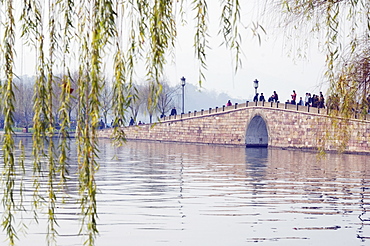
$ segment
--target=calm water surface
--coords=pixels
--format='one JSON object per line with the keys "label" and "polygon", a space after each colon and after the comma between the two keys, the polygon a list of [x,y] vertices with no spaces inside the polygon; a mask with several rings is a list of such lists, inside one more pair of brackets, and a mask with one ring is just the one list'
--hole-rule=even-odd
{"label": "calm water surface", "polygon": [[[370,206],[370,187],[369,156],[328,154],[325,159],[318,160],[316,153],[273,149],[247,149],[243,148],[169,143],[131,142],[119,148],[112,147],[109,140],[101,140],[100,168],[96,178],[99,190],[98,199],[98,210],[99,216],[98,227],[100,234],[96,241],[96,245],[106,246],[125,245],[151,246],[156,245],[210,245],[214,246],[235,245],[370,245],[370,213],[366,213]],[[58,245],[82,245],[84,238],[77,235],[80,226],[77,185],[76,164],[71,163],[70,170],[71,175],[66,203],[58,204],[57,213],[59,228]],[[19,233],[18,245],[46,245],[46,217],[40,215],[38,224],[34,222],[32,213],[23,213],[23,220],[28,227],[27,234]],[[27,189],[26,194],[26,203],[31,203],[32,189]],[[28,187],[32,187],[31,170],[25,180]],[[0,243],[5,240],[4,232],[0,233]],[[25,140],[29,151],[31,146],[30,140]]]}

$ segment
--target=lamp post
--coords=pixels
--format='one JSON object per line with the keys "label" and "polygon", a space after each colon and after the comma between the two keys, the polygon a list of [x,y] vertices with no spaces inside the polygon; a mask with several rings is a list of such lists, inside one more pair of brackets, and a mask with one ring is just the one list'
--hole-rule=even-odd
{"label": "lamp post", "polygon": [[186,80],[184,76],[181,78],[182,93],[182,114],[184,114],[184,88]]}
{"label": "lamp post", "polygon": [[255,95],[257,95],[257,90],[259,81],[256,79],[255,80],[253,83],[255,90]]}

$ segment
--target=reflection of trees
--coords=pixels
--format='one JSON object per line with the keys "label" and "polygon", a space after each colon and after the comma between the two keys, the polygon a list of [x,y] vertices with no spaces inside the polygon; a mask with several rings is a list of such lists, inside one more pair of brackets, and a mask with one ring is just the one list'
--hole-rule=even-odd
{"label": "reflection of trees", "polygon": [[363,242],[364,242],[366,238],[368,238],[369,240],[370,237],[367,237],[366,237],[362,235],[364,226],[367,221],[370,221],[369,219],[364,218],[364,216],[366,213],[367,212],[365,206],[364,207],[365,200],[364,202],[365,198],[364,194],[365,192],[365,187],[362,187],[362,192],[360,194],[361,198],[360,199],[360,206],[361,210],[362,210],[360,215],[358,215],[359,220],[361,221],[360,226],[357,231],[358,231],[357,237]]}
{"label": "reflection of trees", "polygon": [[368,223],[370,222],[370,218],[366,218],[365,216],[367,212],[367,208],[366,208],[369,203],[366,201],[369,194],[367,194],[366,190],[368,190],[366,181],[363,177],[361,184],[362,182],[362,185],[360,195],[360,202],[361,214],[358,215],[358,217],[361,222],[360,221],[360,226],[357,231],[358,231],[357,238],[358,238],[363,242],[367,241],[366,240],[366,239],[370,239],[370,236],[368,236],[364,235],[364,229],[365,225],[369,225]]}

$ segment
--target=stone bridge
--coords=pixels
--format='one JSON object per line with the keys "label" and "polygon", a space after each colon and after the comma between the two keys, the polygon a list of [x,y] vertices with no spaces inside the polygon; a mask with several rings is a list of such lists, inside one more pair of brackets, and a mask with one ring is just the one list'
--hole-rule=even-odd
{"label": "stone bridge", "polygon": [[[345,146],[344,151],[349,152],[370,153],[369,143],[370,137],[370,122],[366,117],[346,119],[328,115],[327,110],[310,107],[280,103],[258,102],[248,102],[241,104],[236,104],[231,106],[191,112],[174,116],[166,117],[153,124],[146,124],[124,128],[127,139],[145,140],[207,144],[233,145],[251,147],[269,147],[291,148],[337,150],[341,146]],[[110,137],[113,129],[107,129],[99,132],[100,137]]]}

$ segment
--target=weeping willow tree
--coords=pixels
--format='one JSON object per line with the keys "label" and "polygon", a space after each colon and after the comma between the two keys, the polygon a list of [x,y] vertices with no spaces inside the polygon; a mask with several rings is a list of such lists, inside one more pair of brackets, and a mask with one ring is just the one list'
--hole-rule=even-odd
{"label": "weeping willow tree", "polygon": [[[186,9],[195,17],[194,45],[195,55],[199,62],[199,82],[204,79],[208,38],[208,1],[204,0],[185,1],[153,0],[120,1],[116,0],[26,0],[20,1],[0,0],[1,17],[0,32],[2,36],[0,47],[1,57],[1,107],[4,118],[2,192],[2,203],[4,211],[2,218],[2,226],[7,235],[9,245],[16,245],[18,222],[14,215],[23,209],[22,201],[23,183],[21,177],[24,172],[23,155],[15,156],[14,123],[13,119],[15,100],[14,92],[15,62],[20,45],[25,45],[33,51],[34,56],[26,58],[35,61],[36,82],[34,87],[33,108],[34,112],[33,125],[33,187],[26,187],[34,190],[32,204],[35,220],[39,218],[39,209],[46,206],[48,219],[47,234],[48,245],[56,244],[57,236],[57,203],[60,199],[60,192],[68,181],[68,165],[70,113],[72,96],[78,100],[76,140],[78,148],[79,195],[81,226],[80,234],[87,235],[85,245],[93,245],[98,233],[97,222],[97,210],[95,174],[99,170],[97,132],[101,111],[99,98],[104,88],[105,71],[109,65],[114,74],[113,97],[114,124],[117,125],[125,119],[128,106],[135,96],[133,86],[135,68],[139,62],[145,62],[147,82],[151,84],[150,105],[155,105],[161,90],[159,82],[163,75],[165,63],[176,45],[176,25],[185,23],[183,17]],[[239,65],[240,39],[238,32],[240,12],[239,2],[234,0],[218,1],[221,11],[220,32],[224,38],[224,44],[234,50],[237,63]],[[57,97],[61,102],[58,106],[59,123],[54,121],[53,112],[57,106],[53,103]],[[124,140],[124,132],[119,128],[115,128],[114,139],[118,141]],[[79,74],[76,88],[72,88],[72,75],[77,70]],[[54,86],[59,86],[61,92],[57,95],[52,92]],[[47,182],[41,182],[47,172]],[[57,74],[63,74],[62,78],[55,79]],[[60,130],[55,128],[56,123],[60,124]],[[54,141],[57,136],[61,137],[59,141]],[[73,89],[75,94],[70,94]]]}
{"label": "weeping willow tree", "polygon": [[[271,15],[277,18],[279,26],[284,28],[285,32],[285,37],[294,41],[300,47],[293,47],[297,51],[296,55],[301,56],[305,56],[305,51],[310,47],[313,40],[318,40],[319,48],[326,56],[326,70],[324,76],[325,80],[329,83],[328,95],[326,104],[330,112],[334,116],[339,116],[345,119],[351,118],[356,114],[363,116],[369,112],[370,100],[370,68],[369,64],[370,58],[370,1],[366,0],[267,0],[266,8]],[[339,150],[344,150],[348,140],[348,134],[350,130],[345,122],[333,120],[332,128],[338,129],[327,136],[329,139],[340,140],[338,146]],[[270,10],[276,11],[272,15]]]}

